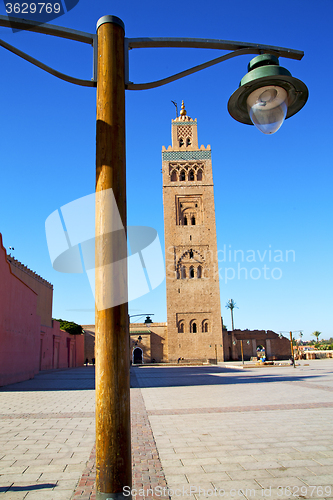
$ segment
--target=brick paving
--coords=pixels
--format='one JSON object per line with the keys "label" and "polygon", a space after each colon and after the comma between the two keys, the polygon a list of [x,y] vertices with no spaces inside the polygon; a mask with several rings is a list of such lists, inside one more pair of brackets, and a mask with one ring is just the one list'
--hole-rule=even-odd
{"label": "brick paving", "polygon": [[[156,486],[162,487],[162,494],[167,488],[165,477],[161,464],[145,407],[134,369],[131,369],[131,413],[132,467],[132,490],[152,490],[148,497],[163,499],[169,498],[169,496],[164,494],[156,495]],[[95,465],[96,451],[94,446],[85,470],[72,497],[73,500],[96,500],[95,489],[96,469]]]}
{"label": "brick paving", "polygon": [[[133,489],[148,491],[145,498],[191,497],[191,500],[205,500],[212,497],[245,499],[268,498],[274,500],[290,498],[333,499],[333,360],[313,360],[295,369],[291,367],[271,367],[256,369],[229,369],[224,366],[180,367],[143,366],[132,368],[131,394],[133,470]],[[93,371],[89,366],[84,368],[40,374],[33,380],[0,388],[0,500],[95,500],[94,396]],[[138,492],[136,500],[143,498]]]}

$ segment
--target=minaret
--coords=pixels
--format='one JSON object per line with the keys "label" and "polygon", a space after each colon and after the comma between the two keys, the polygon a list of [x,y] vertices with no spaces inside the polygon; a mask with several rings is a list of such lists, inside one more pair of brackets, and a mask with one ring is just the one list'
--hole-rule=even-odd
{"label": "minaret", "polygon": [[223,360],[222,332],[215,216],[211,153],[210,146],[198,148],[197,121],[188,117],[183,100],[180,115],[172,123],[172,146],[162,148],[163,193],[166,261],[167,315],[168,341],[168,361],[176,361],[180,358],[187,360]]}

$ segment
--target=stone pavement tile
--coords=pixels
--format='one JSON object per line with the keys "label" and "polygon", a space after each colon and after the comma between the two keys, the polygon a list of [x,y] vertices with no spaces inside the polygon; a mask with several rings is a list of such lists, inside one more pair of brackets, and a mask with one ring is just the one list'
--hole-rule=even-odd
{"label": "stone pavement tile", "polygon": [[85,466],[86,465],[82,463],[80,464],[67,464],[65,468],[64,472],[82,472]]}
{"label": "stone pavement tile", "polygon": [[42,473],[38,472],[37,473],[27,474],[4,474],[0,476],[1,483],[6,480],[8,484],[13,483],[22,482],[26,483],[30,481],[30,482],[34,482],[38,481]]}
{"label": "stone pavement tile", "polygon": [[3,468],[10,467],[17,461],[13,460],[7,460],[3,459],[5,460],[0,460],[0,471]]}
{"label": "stone pavement tile", "polygon": [[18,474],[23,474],[23,472],[29,467],[25,464],[24,466],[18,466],[15,464],[9,467],[3,467],[1,463],[0,472],[1,475]]}
{"label": "stone pavement tile", "polygon": [[219,489],[219,488],[223,488],[225,492],[230,492],[231,490],[235,490],[237,491],[241,489],[247,489],[262,490],[262,488],[255,480],[247,479],[246,479],[238,481],[237,480],[233,481],[231,480],[225,481],[213,480],[212,482],[214,486],[215,487]]}
{"label": "stone pavement tile", "polygon": [[30,491],[24,499],[25,500],[68,500],[70,499],[73,492],[73,491],[74,490],[70,489],[69,490],[65,490],[41,491]]}
{"label": "stone pavement tile", "polygon": [[[168,496],[168,500],[169,500],[170,497],[171,499],[172,500],[176,500],[181,498],[183,498],[178,495],[179,494],[175,494],[173,495],[169,497]],[[189,495],[186,494],[186,499],[191,500],[196,500],[196,499],[195,495],[191,495],[187,494]],[[141,498],[136,497],[138,498],[135,500],[142,500],[142,496]]]}
{"label": "stone pavement tile", "polygon": [[235,471],[237,470],[244,471],[244,469],[240,464],[236,463],[224,462],[226,463],[222,463],[215,465],[203,465],[202,467],[206,473],[222,471],[224,471],[224,472],[233,470]]}
{"label": "stone pavement tile", "polygon": [[290,455],[285,453],[267,453],[263,454],[253,454],[252,457],[259,462],[262,461],[273,460],[290,460],[292,459]]}
{"label": "stone pavement tile", "polygon": [[36,467],[37,466],[41,466],[48,465],[52,463],[53,463],[52,459],[46,458],[41,457],[43,456],[38,455],[37,457],[36,455],[34,459],[32,455],[31,457],[27,457],[25,463],[31,463],[35,462]]}
{"label": "stone pavement tile", "polygon": [[[217,472],[204,473],[186,474],[189,483],[198,484],[201,482],[213,482],[217,480],[222,481],[227,481],[231,478],[227,475],[225,471],[219,471]],[[168,476],[166,473],[166,479],[168,482]]]}
{"label": "stone pavement tile", "polygon": [[[183,460],[182,461],[179,459],[164,459],[163,462],[163,466],[166,467],[181,467],[185,465],[187,465]],[[193,464],[188,464],[188,465],[192,465]]]}
{"label": "stone pavement tile", "polygon": [[291,460],[298,459],[312,459],[323,458],[327,458],[323,452],[317,452],[313,453],[296,451],[291,451],[287,453],[289,454]]}
{"label": "stone pavement tile", "polygon": [[279,461],[280,465],[276,468],[283,467],[309,467],[314,465],[318,465],[318,463],[313,460],[305,459],[304,460],[300,459],[298,460],[281,460]]}
{"label": "stone pavement tile", "polygon": [[[228,492],[230,491],[225,491],[221,488],[220,490],[216,489],[213,494],[208,490],[204,493],[202,493],[194,494],[195,500],[210,500],[214,499],[219,500],[221,499],[226,500],[232,499],[235,500],[235,498],[239,500],[245,500],[247,497],[240,491],[236,491]],[[254,496],[250,498],[255,498]],[[259,499],[259,494],[258,497]]]}
{"label": "stone pavement tile", "polygon": [[163,470],[166,476],[170,474],[170,475],[182,473],[183,474],[199,474],[203,472],[203,469],[198,465],[195,465],[191,466],[171,467],[164,467],[163,465]]}
{"label": "stone pavement tile", "polygon": [[208,458],[213,456],[218,457],[219,460],[220,458],[221,457],[228,457],[228,452],[226,451],[219,451],[214,453],[213,454],[211,450],[207,451],[209,450],[205,451],[196,452],[194,453],[197,458]]}
{"label": "stone pavement tile", "polygon": [[304,486],[305,484],[303,481],[298,478],[294,476],[288,476],[290,477],[268,478],[257,478],[256,480],[259,484],[260,486],[264,488],[275,487],[284,486],[282,487],[291,486]]}
{"label": "stone pavement tile", "polygon": [[205,482],[199,481],[196,483],[187,483],[175,485],[172,489],[168,482],[168,486],[169,490],[173,489],[176,496],[179,492],[181,497],[187,497],[188,495],[192,495],[199,491],[201,489],[203,493],[209,489],[213,489],[213,484],[210,482]]}
{"label": "stone pavement tile", "polygon": [[307,452],[311,453],[321,451],[325,453],[326,455],[330,453],[331,453],[333,457],[333,451],[331,451],[327,450],[327,446],[321,445],[313,445],[299,446],[291,445],[293,446],[298,450],[301,452]]}
{"label": "stone pavement tile", "polygon": [[[231,462],[251,464],[251,463],[256,464],[258,464],[258,461],[253,457],[249,455],[239,455],[229,456],[223,455],[225,456],[217,456],[218,460],[222,463],[229,463]],[[266,468],[264,467],[262,466],[262,468]]]}
{"label": "stone pavement tile", "polygon": [[[321,500],[327,500],[328,498],[332,498],[332,494],[329,493],[329,489],[325,494],[325,487],[321,490],[318,491],[317,488],[311,487],[305,485],[300,487],[296,486],[289,488],[286,487],[274,488],[269,489],[267,492],[266,498],[273,500],[277,499],[288,500],[300,498],[302,499]],[[263,499],[266,497],[261,497]]]}
{"label": "stone pavement tile", "polygon": [[[77,479],[79,478],[79,474],[77,471],[73,472],[66,472],[66,471],[61,473],[53,472],[43,472],[39,480],[39,481],[48,482],[57,482],[57,480],[60,480],[65,479],[63,480]],[[84,469],[84,466],[81,468]]]}
{"label": "stone pavement tile", "polygon": [[323,465],[333,465],[333,458],[318,458],[317,457],[316,462],[318,462]]}
{"label": "stone pavement tile", "polygon": [[275,477],[278,478],[288,477],[292,476],[297,477],[310,475],[311,477],[311,471],[314,476],[316,474],[310,470],[310,467],[306,468],[307,467],[298,467],[294,466],[296,467],[281,467],[277,469],[269,469],[271,474]]}
{"label": "stone pavement tile", "polygon": [[[194,453],[205,451],[208,451],[206,445],[202,444],[202,446],[192,446],[188,445],[183,447],[174,446],[174,449],[176,453],[179,453],[186,452],[190,451]],[[163,447],[162,448],[163,450]]]}
{"label": "stone pavement tile", "polygon": [[54,473],[54,472],[58,473],[62,473],[64,471],[65,467],[64,465],[56,465],[52,464],[42,465],[38,465],[34,463],[33,462],[27,469],[25,473],[31,473],[38,472],[43,473],[50,472]]}
{"label": "stone pavement tile", "polygon": [[264,469],[247,471],[243,470],[233,470],[227,469],[226,472],[230,478],[231,480],[235,480],[237,481],[245,479],[270,478],[272,478],[271,470],[268,470]]}
{"label": "stone pavement tile", "polygon": [[87,460],[87,455],[85,459],[81,458],[83,457],[63,458],[55,458],[50,461],[46,462],[56,465],[54,464],[69,464],[67,465],[74,464],[85,464]]}
{"label": "stone pavement tile", "polygon": [[74,491],[77,485],[78,481],[77,479],[67,480],[63,479],[65,480],[58,480],[55,489],[56,491],[61,490],[70,490]]}
{"label": "stone pavement tile", "polygon": [[258,454],[258,449],[254,447],[254,444],[253,447],[250,449],[245,449],[247,450],[241,449],[239,448],[235,450],[231,450],[227,452],[226,451],[226,456],[230,457],[235,456],[252,456],[256,454]]}
{"label": "stone pavement tile", "polygon": [[187,478],[184,474],[176,474],[174,475],[168,475],[168,479],[167,483],[169,487],[172,487],[174,485],[185,484],[189,484]]}
{"label": "stone pavement tile", "polygon": [[[219,460],[217,458],[213,457],[205,457],[207,458],[202,458],[182,459],[182,462],[184,466],[192,466],[199,465],[199,466],[203,465],[220,464]],[[165,467],[165,461],[163,461],[163,467]]]}
{"label": "stone pavement tile", "polygon": [[314,486],[314,485],[319,486],[329,485],[333,487],[333,474],[323,474],[325,475],[310,476],[312,477],[306,476],[300,476],[300,479],[304,480],[307,484]]}
{"label": "stone pavement tile", "polygon": [[307,469],[314,473],[314,474],[319,475],[332,474],[333,472],[333,467],[331,466],[323,466],[317,465],[315,466],[309,466]]}
{"label": "stone pavement tile", "polygon": [[330,450],[332,451],[325,449],[327,450],[322,452],[328,457],[332,457],[333,459],[333,450]]}
{"label": "stone pavement tile", "polygon": [[1,490],[0,489],[1,495],[1,500],[23,500],[26,498],[27,492],[25,491],[13,491],[1,492]]}
{"label": "stone pavement tile", "polygon": [[275,469],[280,467],[281,465],[277,462],[272,461],[268,461],[266,462],[255,462],[257,463],[249,462],[242,462],[242,466],[243,466],[245,470],[249,470],[268,469]]}
{"label": "stone pavement tile", "polygon": [[[194,458],[198,458],[195,453],[190,452],[178,453],[176,454],[173,450],[172,454],[171,452],[165,453],[166,452],[161,452],[160,449],[158,451],[160,459],[163,459],[163,464],[165,460],[172,460],[177,459],[182,460],[186,458],[190,458],[188,459]],[[0,463],[1,465],[1,461]]]}

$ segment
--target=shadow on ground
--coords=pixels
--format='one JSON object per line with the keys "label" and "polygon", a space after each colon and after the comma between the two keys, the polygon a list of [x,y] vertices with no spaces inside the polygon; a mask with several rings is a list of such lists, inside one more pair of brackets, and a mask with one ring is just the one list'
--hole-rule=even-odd
{"label": "shadow on ground", "polygon": [[22,486],[11,486],[13,485],[5,486],[1,486],[0,489],[0,493],[7,492],[21,492],[38,490],[55,488],[58,485],[50,483],[49,483],[46,483],[42,484],[37,484]]}
{"label": "shadow on ground", "polygon": [[[264,373],[252,370],[232,370],[223,367],[211,365],[212,366],[186,366],[174,367],[141,366],[131,367],[131,387],[136,388],[187,386],[206,385],[243,384],[301,381],[317,380],[325,376],[325,372],[321,374],[302,374],[298,371],[287,368],[288,374],[281,368],[281,374],[271,373]],[[0,392],[52,391],[89,390],[95,390],[95,367],[91,366],[70,369],[41,372],[33,379],[0,387]]]}
{"label": "shadow on ground", "polygon": [[292,371],[287,368],[290,373],[281,372],[281,374],[271,373],[260,373],[249,370],[235,371],[227,368],[216,366],[196,366],[170,367],[137,366],[131,368],[134,377],[131,377],[131,386],[144,388],[157,387],[191,386],[214,385],[239,384],[267,383],[282,382],[305,381],[321,378],[323,376],[318,374],[304,375],[294,369]]}
{"label": "shadow on ground", "polygon": [[0,387],[0,392],[24,391],[56,391],[79,390],[95,390],[95,367],[91,366],[85,366],[83,367],[66,369],[62,370],[56,370],[41,372],[35,376],[35,378],[25,381]]}

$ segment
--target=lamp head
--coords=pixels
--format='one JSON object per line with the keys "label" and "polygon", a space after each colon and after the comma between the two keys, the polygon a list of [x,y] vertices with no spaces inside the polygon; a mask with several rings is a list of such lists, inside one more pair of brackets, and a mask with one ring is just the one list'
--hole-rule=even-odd
{"label": "lamp head", "polygon": [[308,90],[305,84],[301,81],[293,77],[288,70],[279,65],[278,58],[273,55],[267,54],[263,54],[252,59],[248,66],[248,72],[242,79],[239,87],[231,96],[228,103],[228,110],[231,116],[236,120],[242,123],[251,125],[253,124],[262,132],[266,134],[273,134],[280,128],[285,118],[289,118],[298,112],[306,103],[308,96]]}

